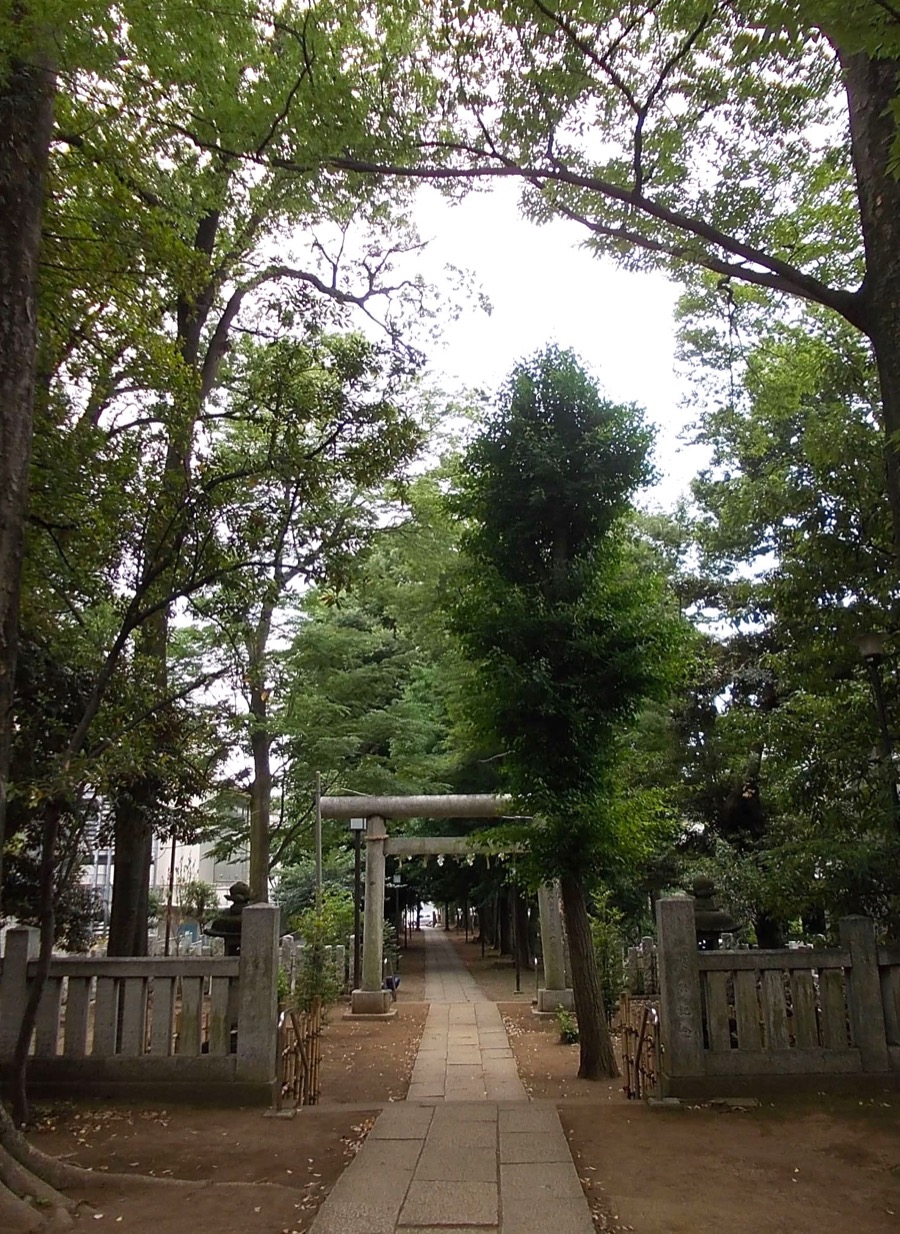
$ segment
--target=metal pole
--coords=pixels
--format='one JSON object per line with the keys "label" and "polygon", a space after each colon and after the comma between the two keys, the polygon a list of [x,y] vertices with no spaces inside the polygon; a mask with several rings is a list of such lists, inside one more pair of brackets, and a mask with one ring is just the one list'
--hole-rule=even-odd
{"label": "metal pole", "polygon": [[315,783],[315,899],[317,912],[321,912],[322,904],[322,824],[321,801],[321,774],[317,771]]}
{"label": "metal pole", "polygon": [[173,833],[168,884],[166,915],[166,923],[164,947],[164,954],[167,958],[170,954],[170,946],[175,869],[176,847],[176,837]]}
{"label": "metal pole", "polygon": [[519,897],[517,884],[513,884],[513,903],[512,924],[513,946],[515,961],[516,993],[521,993],[521,970],[518,931],[518,903]]}
{"label": "metal pole", "polygon": [[360,968],[361,940],[360,934],[361,924],[361,836],[360,829],[354,832],[355,842],[354,877],[354,941],[353,974],[354,988],[359,988],[361,976]]}

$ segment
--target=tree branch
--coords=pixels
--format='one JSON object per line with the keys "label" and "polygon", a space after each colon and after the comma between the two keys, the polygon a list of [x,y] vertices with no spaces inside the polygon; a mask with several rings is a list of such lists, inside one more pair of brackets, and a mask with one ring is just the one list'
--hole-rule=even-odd
{"label": "tree branch", "polygon": [[[762,274],[742,265],[725,263],[713,256],[700,254],[686,247],[670,246],[634,231],[593,222],[577,212],[569,212],[569,216],[597,234],[618,238],[649,251],[674,256],[748,282],[793,294],[835,310],[863,332],[867,331],[865,306],[862,293],[833,288],[796,267],[727,233],[704,221],[665,206],[642,194],[596,177],[572,171],[563,166],[548,168],[520,166],[507,159],[501,165],[485,164],[461,168],[383,164],[343,157],[331,161],[334,166],[364,174],[373,174],[425,180],[470,180],[498,178],[526,179],[540,189],[550,184],[561,184],[586,190],[613,201],[632,206],[639,212],[684,234],[694,236],[770,273]],[[488,152],[446,143],[432,143],[433,147],[488,157]]]}

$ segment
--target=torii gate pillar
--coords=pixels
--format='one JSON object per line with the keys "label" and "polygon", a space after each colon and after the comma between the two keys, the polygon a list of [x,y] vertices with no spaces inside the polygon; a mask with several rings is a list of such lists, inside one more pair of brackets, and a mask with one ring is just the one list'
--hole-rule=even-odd
{"label": "torii gate pillar", "polygon": [[561,1006],[569,1011],[575,1006],[572,988],[566,988],[564,946],[560,902],[560,891],[559,882],[541,884],[538,892],[545,987],[538,990],[537,1013],[552,1013]]}
{"label": "torii gate pillar", "polygon": [[390,1011],[391,993],[383,988],[384,983],[382,968],[385,878],[385,846],[387,835],[384,819],[379,816],[370,816],[367,821],[366,840],[365,905],[361,988],[351,991],[351,1015],[356,1016],[384,1016],[396,1014]]}

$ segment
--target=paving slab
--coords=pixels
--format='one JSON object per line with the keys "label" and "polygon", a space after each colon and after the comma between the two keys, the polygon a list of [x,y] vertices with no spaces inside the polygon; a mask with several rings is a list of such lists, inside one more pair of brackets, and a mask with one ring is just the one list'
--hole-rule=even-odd
{"label": "paving slab", "polygon": [[571,1159],[567,1162],[556,1162],[537,1164],[512,1164],[500,1166],[500,1179],[504,1194],[532,1199],[552,1199],[577,1198],[584,1201],[583,1190]]}
{"label": "paving slab", "polygon": [[365,1141],[367,1147],[371,1141],[377,1141],[383,1139],[407,1139],[424,1140],[430,1127],[434,1112],[433,1108],[413,1105],[408,1102],[391,1105],[382,1110]]}
{"label": "paving slab", "polygon": [[479,1152],[470,1144],[451,1146],[444,1141],[433,1143],[429,1140],[419,1157],[414,1174],[414,1181],[461,1181],[498,1182],[498,1165],[495,1151]]}
{"label": "paving slab", "polygon": [[571,1164],[571,1154],[565,1136],[560,1132],[553,1134],[526,1132],[500,1132],[500,1164],[563,1162]]}
{"label": "paving slab", "polygon": [[411,1083],[407,1096],[407,1100],[421,1102],[434,1102],[444,1100],[445,1096],[445,1087],[443,1081],[432,1084],[420,1083]]}
{"label": "paving slab", "polygon": [[382,1170],[414,1170],[420,1157],[423,1140],[416,1138],[382,1139],[373,1141],[364,1157],[359,1152],[354,1158],[345,1171],[343,1177],[369,1169]]}
{"label": "paving slab", "polygon": [[347,1203],[335,1198],[333,1191],[317,1215],[311,1228],[317,1234],[394,1234],[399,1213],[399,1205],[379,1205],[369,1202]]}
{"label": "paving slab", "polygon": [[437,1128],[451,1124],[485,1122],[496,1126],[498,1121],[496,1106],[480,1103],[445,1103],[434,1110],[433,1126]]}
{"label": "paving slab", "polygon": [[490,1149],[492,1158],[496,1156],[497,1144],[497,1130],[494,1121],[475,1121],[468,1119],[456,1120],[447,1122],[436,1119],[432,1125],[428,1135],[428,1147],[447,1148]]}
{"label": "paving slab", "polygon": [[539,1133],[551,1132],[562,1127],[555,1109],[551,1107],[538,1107],[528,1104],[515,1104],[499,1110],[499,1127],[501,1134],[505,1131]]}
{"label": "paving slab", "polygon": [[488,1080],[486,1087],[486,1100],[496,1103],[512,1099],[521,1099],[518,1090],[520,1085],[518,1079],[514,1082],[508,1081],[498,1081]]}
{"label": "paving slab", "polygon": [[496,1182],[426,1182],[412,1181],[397,1226],[449,1225],[495,1226],[499,1224],[499,1194]]}
{"label": "paving slab", "polygon": [[596,1234],[589,1208],[583,1194],[576,1199],[555,1199],[548,1206],[536,1205],[533,1199],[520,1197],[508,1197],[504,1193],[501,1234]]}

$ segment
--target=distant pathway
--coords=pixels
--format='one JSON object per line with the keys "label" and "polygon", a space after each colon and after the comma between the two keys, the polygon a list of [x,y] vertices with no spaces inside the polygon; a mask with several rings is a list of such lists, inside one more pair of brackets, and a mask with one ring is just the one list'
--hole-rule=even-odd
{"label": "distant pathway", "polygon": [[406,1102],[386,1106],[361,1149],[333,1189],[311,1227],[310,1234],[433,1234],[453,1226],[458,1234],[594,1234],[593,1224],[558,1116],[552,1105],[531,1105],[521,1083],[497,1006],[485,997],[461,963],[454,947],[439,931],[426,930],[426,997],[431,1003]]}
{"label": "distant pathway", "polygon": [[425,997],[431,1004],[412,1075],[407,1100],[469,1101],[474,1100],[527,1100],[527,1095],[518,1076],[514,1057],[497,1006],[488,1000],[461,962],[453,945],[438,932],[426,931]]}

